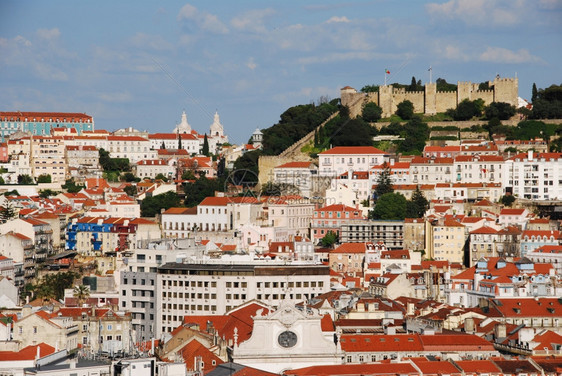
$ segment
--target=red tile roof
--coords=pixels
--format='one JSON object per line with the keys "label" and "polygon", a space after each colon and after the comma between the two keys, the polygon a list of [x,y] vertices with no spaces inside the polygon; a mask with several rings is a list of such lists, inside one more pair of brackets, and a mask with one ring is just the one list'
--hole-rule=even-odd
{"label": "red tile roof", "polygon": [[284,164],[283,164],[276,167],[274,168],[303,168],[307,169],[310,167],[311,163],[312,162],[289,162]]}
{"label": "red tile roof", "polygon": [[[11,351],[0,351],[0,361],[13,361],[34,360],[39,352],[41,358],[52,354],[55,352],[55,348],[45,343],[41,343],[37,345],[31,345],[24,348],[19,351],[15,352]],[[39,347],[39,351],[37,350]]]}
{"label": "red tile roof", "polygon": [[304,368],[288,370],[284,372],[285,375],[290,376],[318,376],[339,375],[337,376],[351,375],[355,376],[360,375],[419,375],[419,371],[414,368],[410,363],[376,363],[374,364],[354,364],[336,365],[314,366]]}

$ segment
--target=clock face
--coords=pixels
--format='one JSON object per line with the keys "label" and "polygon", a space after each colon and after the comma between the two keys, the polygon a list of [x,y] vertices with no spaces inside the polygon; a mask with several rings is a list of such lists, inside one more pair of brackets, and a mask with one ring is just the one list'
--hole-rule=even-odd
{"label": "clock face", "polygon": [[278,337],[278,341],[279,345],[286,348],[290,348],[296,345],[297,341],[297,336],[294,332],[290,331],[283,331]]}

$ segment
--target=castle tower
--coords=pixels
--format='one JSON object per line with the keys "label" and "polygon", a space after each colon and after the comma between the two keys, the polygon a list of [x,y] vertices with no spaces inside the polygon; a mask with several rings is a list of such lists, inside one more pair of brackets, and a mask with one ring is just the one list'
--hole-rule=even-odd
{"label": "castle tower", "polygon": [[513,106],[518,106],[518,78],[501,78],[497,76],[492,83],[493,84],[494,98],[494,102],[503,102],[508,103]]}
{"label": "castle tower", "polygon": [[434,83],[426,83],[425,86],[425,106],[424,110],[425,114],[431,115],[435,115],[437,113],[436,98],[436,94],[437,92],[436,87],[436,83],[432,82]]}
{"label": "castle tower", "polygon": [[187,120],[187,116],[185,111],[183,111],[180,124],[177,125],[173,132],[174,133],[183,133],[183,134],[187,133],[191,133],[191,127],[188,122]]}
{"label": "castle tower", "polygon": [[393,85],[381,85],[379,88],[379,105],[382,110],[382,117],[390,117],[393,113]]}
{"label": "castle tower", "polygon": [[466,99],[471,101],[471,86],[472,86],[470,82],[462,82],[458,81],[457,84],[457,105],[461,102]]}
{"label": "castle tower", "polygon": [[216,113],[215,111],[214,120],[210,127],[210,136],[213,137],[223,137],[224,135],[224,129],[221,123],[220,124],[220,119],[217,111]]}

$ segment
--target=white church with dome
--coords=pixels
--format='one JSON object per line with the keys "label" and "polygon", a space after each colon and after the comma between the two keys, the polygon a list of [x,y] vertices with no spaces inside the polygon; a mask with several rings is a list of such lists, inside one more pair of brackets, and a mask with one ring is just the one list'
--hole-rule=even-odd
{"label": "white church with dome", "polygon": [[[228,136],[225,135],[223,125],[221,124],[218,112],[215,112],[213,122],[210,126],[207,136],[210,153],[217,153],[221,145],[228,143]],[[180,123],[174,128],[173,133],[177,138],[182,137],[182,147],[185,142],[190,142],[194,139],[199,142],[199,147],[202,148],[204,142],[205,134],[200,134],[191,127],[188,121],[186,112],[183,110]]]}

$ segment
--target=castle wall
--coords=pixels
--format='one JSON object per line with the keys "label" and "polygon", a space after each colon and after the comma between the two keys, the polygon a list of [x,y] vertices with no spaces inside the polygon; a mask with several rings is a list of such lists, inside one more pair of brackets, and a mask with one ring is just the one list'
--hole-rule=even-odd
{"label": "castle wall", "polygon": [[484,101],[485,105],[488,105],[493,102],[494,98],[494,91],[492,90],[485,90],[481,91],[474,91],[472,94],[472,100],[481,99]]}
{"label": "castle wall", "polygon": [[440,113],[444,112],[449,109],[455,109],[457,106],[457,91],[446,92],[438,91],[436,94],[436,100],[435,98],[436,106],[436,113]]}
{"label": "castle wall", "polygon": [[407,92],[406,91],[405,100],[408,100],[413,103],[414,109],[414,113],[424,113],[425,105],[425,95],[423,91],[418,91],[414,92]]}
{"label": "castle wall", "polygon": [[358,93],[355,89],[348,87],[341,89],[341,104],[350,108],[350,117],[355,117],[361,114],[364,104],[370,102],[375,103],[382,108],[382,117],[388,117],[396,112],[397,105],[407,99],[414,104],[414,113],[424,113],[430,115],[450,109],[455,109],[460,102],[466,99],[471,100],[482,99],[488,105],[493,102],[505,102],[515,106],[518,104],[518,78],[504,78],[496,77],[494,81],[490,81],[491,90],[478,90],[479,84],[468,82],[457,82],[457,91],[445,92],[436,92],[436,83],[426,83],[424,92],[408,92],[404,89],[393,88],[393,85],[379,86],[379,93]]}

